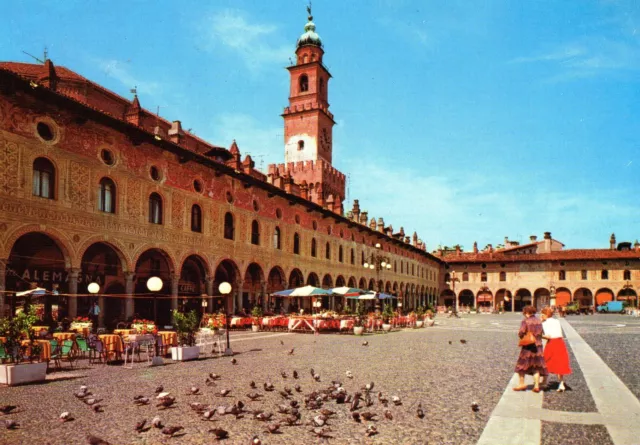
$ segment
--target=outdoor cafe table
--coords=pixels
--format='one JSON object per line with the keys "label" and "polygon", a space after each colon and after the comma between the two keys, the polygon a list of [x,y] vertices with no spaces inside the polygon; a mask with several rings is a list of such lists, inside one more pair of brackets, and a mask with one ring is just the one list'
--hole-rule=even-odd
{"label": "outdoor cafe table", "polygon": [[103,334],[98,336],[103,343],[105,351],[110,354],[114,354],[117,358],[120,356],[123,350],[123,343],[121,338],[119,335],[111,334]]}
{"label": "outdoor cafe table", "polygon": [[59,340],[57,341],[61,342],[65,340],[71,340],[75,342],[76,338],[76,333],[72,332],[57,332],[53,334],[54,339]]}
{"label": "outdoor cafe table", "polygon": [[178,341],[177,334],[175,331],[158,331],[158,336],[159,334],[162,338],[163,344],[164,347],[171,346],[176,346],[178,345]]}
{"label": "outdoor cafe table", "polygon": [[334,329],[338,330],[340,327],[339,319],[325,319],[313,317],[295,317],[289,319],[288,330],[291,331],[307,331],[309,330],[313,332],[330,329]]}
{"label": "outdoor cafe table", "polygon": [[82,322],[80,323],[76,322],[72,322],[70,328],[71,331],[75,331],[79,333],[81,335],[86,338],[88,337],[92,329],[92,323],[88,323]]}
{"label": "outdoor cafe table", "polygon": [[34,333],[39,334],[40,331],[44,330],[48,332],[49,328],[49,326],[31,326],[31,329]]}
{"label": "outdoor cafe table", "polygon": [[116,335],[126,335],[135,334],[138,332],[134,329],[114,329],[113,333]]}
{"label": "outdoor cafe table", "polygon": [[[34,340],[34,343],[38,344],[42,347],[40,355],[41,360],[45,361],[49,361],[51,357],[51,345],[49,341],[45,340]],[[21,341],[21,346],[28,346],[31,342],[27,339]],[[6,337],[0,337],[0,343],[6,343]],[[27,348],[26,355],[30,355],[30,350],[31,349]]]}
{"label": "outdoor cafe table", "polygon": [[252,324],[252,318],[250,317],[232,317],[230,323],[230,327],[245,327]]}

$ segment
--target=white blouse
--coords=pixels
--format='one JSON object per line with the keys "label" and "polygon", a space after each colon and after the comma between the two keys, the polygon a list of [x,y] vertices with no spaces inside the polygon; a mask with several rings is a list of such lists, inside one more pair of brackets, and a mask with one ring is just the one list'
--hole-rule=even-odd
{"label": "white blouse", "polygon": [[552,339],[557,338],[562,338],[563,334],[560,322],[556,319],[552,318],[549,318],[542,323],[544,335]]}

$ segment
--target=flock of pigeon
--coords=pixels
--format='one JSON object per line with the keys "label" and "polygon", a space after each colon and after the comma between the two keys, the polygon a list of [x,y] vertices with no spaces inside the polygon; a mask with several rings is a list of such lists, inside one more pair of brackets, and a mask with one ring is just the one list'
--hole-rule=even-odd
{"label": "flock of pigeon", "polygon": [[[358,391],[349,393],[340,381],[335,380],[322,388],[303,393],[301,377],[296,369],[291,372],[292,386],[287,385],[289,374],[283,370],[280,374],[284,382],[280,390],[268,379],[260,385],[251,380],[246,394],[247,402],[238,400],[233,403],[224,403],[224,399],[231,395],[232,390],[222,387],[223,376],[210,372],[203,381],[206,388],[217,388],[206,395],[221,398],[220,402],[209,404],[193,401],[185,401],[197,417],[206,422],[218,420],[226,416],[232,416],[236,419],[250,418],[262,424],[260,434],[281,434],[283,427],[302,427],[317,438],[333,439],[331,425],[339,410],[347,411],[353,422],[364,425],[363,434],[368,437],[379,434],[376,422],[383,419],[394,421],[394,408],[404,404],[398,395],[387,397],[380,391],[374,391],[375,385],[373,381],[362,386]],[[177,398],[160,385],[155,390],[155,395],[135,395],[131,402],[138,406],[155,405],[159,413],[149,421],[145,418],[138,421],[133,428],[134,433],[143,434],[155,428],[168,437],[179,437],[186,434],[182,425],[166,425],[162,419],[162,411],[173,408],[179,403]],[[101,401],[86,385],[73,395],[97,414],[105,411]],[[270,409],[260,404],[268,392],[277,392],[281,398],[278,404]],[[208,430],[214,440],[220,441],[230,438],[231,432],[217,426]],[[206,396],[195,384],[184,392],[185,399],[195,396]],[[87,443],[91,445],[109,445],[108,441],[93,435],[87,435]],[[414,412],[415,418],[421,420],[425,418],[425,411],[419,402]],[[312,367],[309,371],[312,383],[321,383],[321,376]],[[59,422],[69,422],[74,420],[73,415],[66,411],[59,415]],[[12,414],[17,407],[13,405],[0,406],[0,412],[6,415]],[[4,423],[8,430],[20,428],[18,421],[6,419]],[[262,445],[258,434],[251,439],[251,445]],[[474,416],[481,409],[475,401],[471,406]],[[353,373],[347,369],[345,374],[347,379],[354,379]],[[237,360],[232,357],[231,364],[236,366]],[[286,351],[288,355],[293,355],[294,349]],[[368,346],[368,342],[364,341],[362,346]],[[259,392],[260,386],[265,393]]]}

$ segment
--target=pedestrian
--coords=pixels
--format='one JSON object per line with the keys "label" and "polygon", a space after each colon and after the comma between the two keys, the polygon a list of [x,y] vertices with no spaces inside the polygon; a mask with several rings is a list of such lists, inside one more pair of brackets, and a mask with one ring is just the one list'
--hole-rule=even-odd
{"label": "pedestrian", "polygon": [[100,308],[97,302],[94,301],[90,309],[89,314],[91,321],[92,319],[93,329],[97,329],[98,325],[98,319],[100,312]]}
{"label": "pedestrian", "polygon": [[514,391],[522,391],[526,390],[525,381],[525,374],[533,375],[534,381],[534,386],[533,391],[537,393],[540,392],[540,377],[549,375],[544,360],[542,344],[542,336],[543,330],[541,321],[535,315],[537,310],[532,306],[528,305],[523,308],[523,318],[518,334],[521,341],[527,337],[533,336],[532,343],[521,346],[521,350],[516,364],[515,371],[519,377],[519,385],[513,388]]}
{"label": "pedestrian", "polygon": [[541,315],[543,330],[543,339],[547,340],[544,350],[544,358],[547,369],[550,374],[556,374],[559,382],[558,392],[565,392],[564,376],[571,374],[571,370],[568,353],[563,337],[563,332],[560,323],[558,319],[553,318],[553,309],[546,307],[541,311]]}

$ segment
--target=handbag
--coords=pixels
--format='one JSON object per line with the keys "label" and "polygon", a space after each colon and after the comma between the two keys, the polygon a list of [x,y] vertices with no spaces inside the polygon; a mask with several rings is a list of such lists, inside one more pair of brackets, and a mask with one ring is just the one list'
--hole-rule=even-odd
{"label": "handbag", "polygon": [[528,346],[536,343],[536,341],[535,337],[531,332],[527,331],[527,332],[519,341],[518,345],[522,347],[523,346]]}

